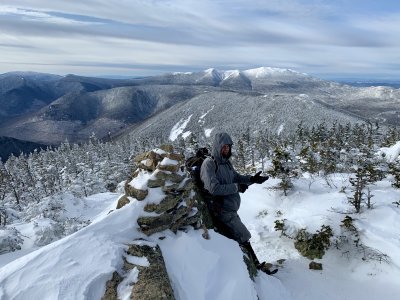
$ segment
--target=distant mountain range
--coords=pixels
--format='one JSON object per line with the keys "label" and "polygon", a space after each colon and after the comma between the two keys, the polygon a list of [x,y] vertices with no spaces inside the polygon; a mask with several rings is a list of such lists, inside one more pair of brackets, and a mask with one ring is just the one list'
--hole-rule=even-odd
{"label": "distant mountain range", "polygon": [[0,135],[25,141],[48,145],[57,145],[67,139],[71,142],[85,142],[93,132],[100,138],[131,134],[139,136],[144,135],[151,137],[173,137],[182,133],[208,136],[212,130],[227,130],[235,132],[241,128],[259,129],[263,127],[277,132],[288,133],[301,121],[308,126],[322,121],[331,122],[335,120],[346,122],[378,121],[383,125],[400,125],[400,91],[392,87],[357,87],[319,79],[293,70],[262,67],[258,69],[221,71],[210,69],[201,72],[165,74],[159,76],[131,79],[112,79],[85,77],[70,75],[64,76],[27,72],[13,72],[0,75]]}

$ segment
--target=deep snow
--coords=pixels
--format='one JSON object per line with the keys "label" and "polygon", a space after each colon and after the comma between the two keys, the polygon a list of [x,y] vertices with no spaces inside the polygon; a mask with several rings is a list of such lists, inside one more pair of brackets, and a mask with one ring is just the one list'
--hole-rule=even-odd
{"label": "deep snow", "polygon": [[[67,213],[71,216],[79,215],[90,220],[90,225],[67,237],[38,249],[33,242],[35,237],[31,223],[14,225],[24,236],[25,241],[22,250],[0,256],[0,299],[100,299],[104,292],[106,282],[115,270],[121,271],[127,245],[137,238],[145,238],[150,243],[158,243],[162,250],[176,299],[238,299],[279,299],[286,300],[355,299],[372,300],[376,299],[395,300],[400,293],[400,207],[393,203],[400,200],[400,190],[392,188],[390,177],[370,187],[373,197],[373,208],[368,210],[364,207],[362,213],[351,215],[360,234],[361,242],[367,246],[389,256],[387,263],[371,259],[363,260],[357,248],[339,249],[332,246],[321,260],[314,260],[323,264],[323,271],[308,270],[309,259],[302,257],[294,247],[293,241],[274,229],[274,220],[284,220],[289,234],[303,228],[314,234],[323,224],[331,226],[336,236],[340,236],[340,225],[345,215],[351,208],[346,197],[351,193],[347,174],[335,174],[329,177],[329,184],[321,177],[314,178],[306,174],[294,182],[294,189],[285,197],[282,192],[272,189],[279,180],[271,179],[261,185],[252,185],[242,197],[242,205],[239,213],[252,235],[251,242],[260,260],[274,263],[281,258],[285,260],[274,277],[260,273],[253,283],[249,278],[237,243],[210,230],[211,240],[202,239],[201,231],[191,229],[175,234],[169,231],[156,234],[149,239],[137,230],[136,220],[142,210],[143,203],[135,201],[119,210],[114,210],[120,193],[102,193],[81,200],[65,196]],[[135,268],[119,288],[120,299],[128,299],[131,286],[138,277]],[[134,257],[126,257],[130,261],[142,265],[149,263]],[[384,149],[388,155],[395,152],[398,148]],[[340,192],[345,187],[346,193]]]}

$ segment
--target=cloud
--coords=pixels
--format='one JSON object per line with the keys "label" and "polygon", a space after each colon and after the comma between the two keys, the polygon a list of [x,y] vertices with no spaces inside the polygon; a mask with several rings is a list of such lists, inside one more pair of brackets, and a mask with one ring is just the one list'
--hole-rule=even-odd
{"label": "cloud", "polygon": [[[7,57],[7,68],[23,59],[29,66],[29,59],[43,65],[66,64],[62,69],[71,69],[83,66],[86,73],[91,67],[94,73],[104,68],[103,74],[108,70],[127,72],[128,66],[145,68],[146,64],[150,73],[158,66],[160,70],[180,71],[180,69],[221,66],[270,66],[296,68],[302,72],[328,71],[355,66],[365,66],[364,71],[374,68],[384,68],[393,73],[387,66],[389,62],[399,60],[396,52],[400,47],[398,37],[400,33],[400,13],[391,6],[391,10],[376,9],[376,1],[368,0],[363,1],[363,13],[348,1],[304,0],[255,0],[250,2],[242,0],[197,1],[193,0],[122,0],[118,1],[88,0],[78,2],[65,0],[53,1],[3,0],[0,6],[0,50],[3,57]],[[6,67],[3,61],[0,65],[0,71]],[[357,71],[363,72],[363,67],[358,67]],[[29,54],[26,45],[32,48]]]}

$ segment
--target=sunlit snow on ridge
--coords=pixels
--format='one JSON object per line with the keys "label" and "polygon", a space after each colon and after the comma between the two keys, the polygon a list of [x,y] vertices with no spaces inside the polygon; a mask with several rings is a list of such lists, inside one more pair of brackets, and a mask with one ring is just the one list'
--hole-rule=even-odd
{"label": "sunlit snow on ridge", "polygon": [[184,131],[186,127],[192,116],[191,114],[187,119],[182,119],[177,122],[173,127],[171,130],[169,138],[169,140],[174,141],[178,138],[178,136],[182,134]]}

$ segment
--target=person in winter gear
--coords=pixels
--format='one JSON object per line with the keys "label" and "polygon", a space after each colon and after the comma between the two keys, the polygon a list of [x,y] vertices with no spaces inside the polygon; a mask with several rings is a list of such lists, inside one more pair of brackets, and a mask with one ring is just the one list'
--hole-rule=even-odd
{"label": "person in winter gear", "polygon": [[244,193],[250,184],[255,183],[261,184],[267,180],[268,176],[261,176],[259,171],[255,176],[247,176],[238,174],[234,169],[229,159],[231,157],[233,141],[227,133],[217,133],[214,138],[212,152],[212,156],[205,159],[201,166],[200,175],[201,179],[204,184],[204,189],[208,191],[211,196],[208,201],[209,210],[213,218],[213,221],[217,231],[229,238],[233,239],[251,255],[256,265],[261,269],[261,265],[258,260],[250,243],[251,234],[242,222],[238,214],[241,201],[239,192]]}

